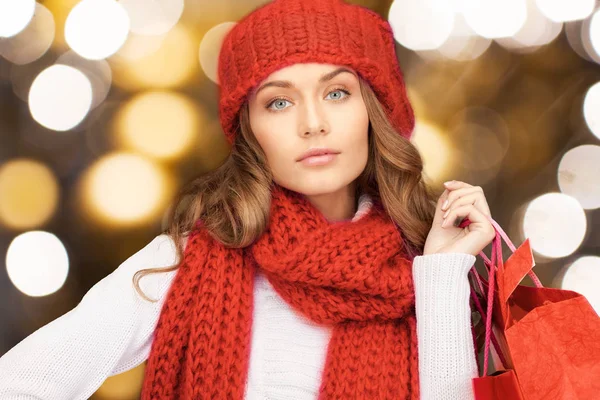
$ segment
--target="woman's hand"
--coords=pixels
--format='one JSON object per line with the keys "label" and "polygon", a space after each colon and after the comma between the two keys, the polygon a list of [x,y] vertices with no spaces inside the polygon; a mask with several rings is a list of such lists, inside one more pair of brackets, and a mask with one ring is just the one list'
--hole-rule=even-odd
{"label": "woman's hand", "polygon": [[[485,196],[481,187],[458,181],[445,182],[446,189],[438,200],[433,223],[424,246],[424,255],[436,253],[467,253],[476,256],[495,238],[495,230],[486,216],[491,216]],[[463,228],[458,227],[466,217],[471,223]]]}

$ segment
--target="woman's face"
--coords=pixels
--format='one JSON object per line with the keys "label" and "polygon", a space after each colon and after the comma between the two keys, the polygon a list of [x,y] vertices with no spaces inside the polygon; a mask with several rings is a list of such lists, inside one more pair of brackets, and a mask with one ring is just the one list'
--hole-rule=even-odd
{"label": "woman's face", "polygon": [[[275,182],[288,189],[308,195],[316,195],[337,192],[346,188],[359,176],[366,166],[368,155],[368,132],[369,120],[360,90],[358,77],[353,69],[336,65],[316,63],[305,63],[293,65],[277,70],[256,86],[249,96],[250,127],[266,155]],[[297,161],[306,151],[313,148],[326,148],[334,150],[337,154],[324,164],[314,164],[317,159]]]}

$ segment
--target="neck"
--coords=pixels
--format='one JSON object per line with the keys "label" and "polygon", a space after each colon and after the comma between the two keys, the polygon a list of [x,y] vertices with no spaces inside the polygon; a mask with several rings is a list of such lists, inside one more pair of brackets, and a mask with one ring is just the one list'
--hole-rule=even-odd
{"label": "neck", "polygon": [[306,196],[310,203],[321,212],[328,221],[333,222],[352,219],[357,210],[357,200],[355,190],[355,184],[353,183],[342,188],[334,192]]}

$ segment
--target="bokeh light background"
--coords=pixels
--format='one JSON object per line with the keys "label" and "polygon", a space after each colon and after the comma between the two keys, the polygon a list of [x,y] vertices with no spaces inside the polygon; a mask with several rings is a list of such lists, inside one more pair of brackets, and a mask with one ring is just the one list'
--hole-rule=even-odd
{"label": "bokeh light background", "polygon": [[[47,0],[0,0],[0,254],[0,356],[29,334],[75,307],[86,291],[165,228],[165,217],[176,189],[195,176],[219,166],[230,152],[217,119],[217,57],[222,38],[243,15],[267,1],[263,0]],[[442,192],[441,181],[456,179],[484,187],[494,217],[517,245],[529,237],[537,264],[535,271],[546,286],[575,290],[585,295],[596,310],[600,310],[600,45],[600,5],[593,0],[353,0],[387,17],[394,29],[398,54],[418,121],[413,141],[424,156],[427,180]],[[93,399],[137,399],[145,364],[107,380]]]}

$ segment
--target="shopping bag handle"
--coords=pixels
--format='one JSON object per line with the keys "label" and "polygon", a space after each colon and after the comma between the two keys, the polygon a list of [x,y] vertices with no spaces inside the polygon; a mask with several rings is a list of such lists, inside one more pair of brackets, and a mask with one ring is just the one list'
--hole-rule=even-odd
{"label": "shopping bag handle", "polygon": [[[510,280],[503,280],[502,284],[506,285],[509,292],[505,294],[507,298],[521,282],[525,275],[529,275],[536,287],[540,288],[544,287],[539,279],[532,269],[535,264],[531,254],[527,254],[526,250],[530,251],[529,242],[528,237],[517,249],[508,236],[496,221],[491,216],[486,216],[494,228],[496,235],[492,242],[492,260],[490,260],[482,250],[479,254],[488,270],[495,264],[494,256],[497,255],[499,261],[503,266],[502,255],[502,238],[512,252],[507,262],[512,267],[517,257],[525,257],[530,256],[531,260],[531,266],[526,263],[518,263],[518,266],[511,268],[507,267]],[[459,226],[461,228],[469,225],[472,222],[466,217]]]}
{"label": "shopping bag handle", "polygon": [[[494,334],[493,330],[489,329],[490,335],[488,335],[488,330],[486,326],[486,336],[485,338],[486,342],[491,339],[491,341],[500,359],[503,368],[506,368],[507,362],[501,349],[495,334]],[[482,319],[486,321],[487,326],[487,319],[486,317],[488,313],[484,311],[478,296],[474,288],[471,285],[471,297],[475,303],[475,307],[477,311],[480,315]],[[484,375],[487,374],[487,368],[484,368]],[[479,284],[482,284],[478,277]],[[472,272],[476,269],[473,267]],[[484,288],[481,288],[482,293]],[[475,349],[477,348],[475,344]],[[474,354],[477,356],[477,353]],[[475,270],[475,274],[477,273]]]}
{"label": "shopping bag handle", "polygon": [[[491,216],[486,216],[490,222],[493,226],[497,234],[494,240],[499,242],[500,248],[500,253],[498,254],[501,258],[501,240],[498,239],[498,234],[501,237],[510,249],[513,254],[518,250],[504,231],[497,222],[490,217]],[[522,272],[526,273],[519,277],[517,273],[518,281],[511,285],[509,285],[512,287],[511,294],[514,289],[521,281],[525,274],[530,276],[533,282],[536,287],[543,287],[539,279],[532,269],[530,267],[525,271],[514,271],[519,273]],[[480,254],[488,266],[490,265],[490,261],[482,251]],[[523,242],[529,244],[529,240],[528,238]]]}
{"label": "shopping bag handle", "polygon": [[[483,376],[487,375],[490,341],[492,342],[504,368],[508,365],[492,329],[492,318],[496,273],[496,268],[500,271],[502,280],[498,282],[499,290],[499,296],[503,304],[500,304],[504,318],[508,317],[509,311],[506,305],[508,298],[526,275],[530,276],[536,287],[543,287],[539,279],[532,269],[535,264],[531,252],[528,239],[517,249],[499,224],[489,216],[486,216],[494,228],[496,235],[492,242],[492,250],[491,261],[482,250],[479,254],[483,259],[488,271],[488,289],[486,299],[488,309],[484,312],[478,297],[471,285],[471,294],[478,312],[485,321],[486,336],[485,336]],[[513,253],[507,261],[507,266],[505,270],[502,253],[502,240],[504,240]],[[482,295],[484,291],[480,276],[473,265],[471,271]],[[459,226],[464,227],[471,223],[466,217]]]}

